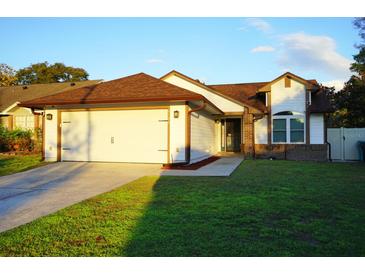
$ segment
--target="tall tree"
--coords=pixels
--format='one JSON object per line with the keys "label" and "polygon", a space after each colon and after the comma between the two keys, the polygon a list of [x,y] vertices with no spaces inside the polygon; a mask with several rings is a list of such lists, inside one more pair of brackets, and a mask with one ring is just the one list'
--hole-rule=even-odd
{"label": "tall tree", "polygon": [[0,64],[0,86],[7,86],[16,85],[17,81],[16,72],[13,68],[6,64]]}
{"label": "tall tree", "polygon": [[19,84],[27,85],[28,84],[51,83],[62,82],[66,82],[81,81],[88,80],[88,75],[87,71],[81,68],[77,68],[69,66],[66,66],[62,63],[58,63],[50,64],[46,62],[41,63],[33,64],[28,67],[19,70],[16,74]]}
{"label": "tall tree", "polygon": [[359,34],[362,39],[361,43],[356,46],[359,50],[358,54],[354,55],[354,63],[352,63],[350,69],[354,73],[341,91],[334,93],[330,93],[330,98],[331,98],[336,110],[331,116],[332,127],[365,127],[365,17],[361,18],[356,18],[353,25],[359,30]]}

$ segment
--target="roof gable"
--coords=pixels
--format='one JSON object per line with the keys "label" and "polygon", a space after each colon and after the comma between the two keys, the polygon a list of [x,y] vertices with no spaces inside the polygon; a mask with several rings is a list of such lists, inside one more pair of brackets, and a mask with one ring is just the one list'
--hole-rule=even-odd
{"label": "roof gable", "polygon": [[239,97],[235,96],[231,96],[231,94],[227,94],[218,89],[216,89],[211,85],[206,85],[198,80],[195,80],[175,70],[172,70],[172,71],[166,74],[159,79],[164,80],[165,80],[172,76],[176,76],[184,80],[205,90],[216,95],[237,105],[243,107],[247,107],[247,106],[256,110],[257,111],[261,112],[263,110],[254,105],[249,103],[249,100],[243,98],[244,96]]}
{"label": "roof gable", "polygon": [[235,99],[243,102],[250,106],[251,106],[263,112],[268,111],[264,103],[258,99],[257,90],[268,82],[259,82],[257,83],[251,83],[229,84],[224,84],[210,85],[208,86],[219,92]]}
{"label": "roof gable", "polygon": [[305,86],[307,90],[311,90],[315,88],[318,84],[316,80],[307,80],[300,77],[292,73],[288,72],[286,72],[265,85],[258,89],[259,92],[270,92],[271,90],[271,86],[275,83],[284,78],[287,78],[295,80],[301,83]]}

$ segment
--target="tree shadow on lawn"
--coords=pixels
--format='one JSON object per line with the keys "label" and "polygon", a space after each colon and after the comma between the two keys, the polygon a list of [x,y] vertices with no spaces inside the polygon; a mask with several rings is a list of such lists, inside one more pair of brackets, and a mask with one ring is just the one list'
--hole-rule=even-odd
{"label": "tree shadow on lawn", "polygon": [[310,174],[297,178],[289,174],[285,180],[278,180],[273,176],[262,182],[258,178],[266,175],[261,173],[251,178],[236,172],[231,178],[215,178],[161,177],[150,186],[153,193],[151,200],[137,224],[127,245],[121,249],[119,253],[129,256],[355,256],[364,255],[364,248],[360,242],[362,233],[356,225],[360,225],[357,212],[343,207],[341,203],[332,203],[340,189],[330,190],[331,184],[314,188],[321,183],[313,179],[308,181]]}
{"label": "tree shadow on lawn", "polygon": [[244,161],[230,177],[187,177],[151,176],[138,179],[115,190],[92,198],[13,230],[0,234],[0,255],[5,256],[365,256],[365,235],[365,170],[360,166],[341,164],[325,164],[282,161]]}

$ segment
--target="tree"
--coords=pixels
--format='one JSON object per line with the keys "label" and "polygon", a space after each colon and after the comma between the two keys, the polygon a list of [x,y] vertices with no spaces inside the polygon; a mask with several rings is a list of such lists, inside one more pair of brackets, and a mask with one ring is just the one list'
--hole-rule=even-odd
{"label": "tree", "polygon": [[16,72],[13,68],[6,64],[0,64],[0,86],[9,86],[16,85],[17,81]]}
{"label": "tree", "polygon": [[359,53],[353,56],[355,62],[351,64],[350,70],[355,73],[345,84],[344,88],[340,91],[336,93],[330,93],[330,98],[336,110],[331,116],[331,126],[340,127],[365,127],[365,17],[355,19],[354,26],[359,29],[359,34],[362,39],[362,43],[356,46],[359,50]]}
{"label": "tree", "polygon": [[23,85],[45,83],[68,82],[81,81],[88,80],[88,74],[85,69],[79,68],[75,68],[70,66],[66,66],[62,63],[55,63],[51,65],[47,61],[42,63],[33,64],[28,67],[19,70],[16,74],[18,79],[18,83]]}

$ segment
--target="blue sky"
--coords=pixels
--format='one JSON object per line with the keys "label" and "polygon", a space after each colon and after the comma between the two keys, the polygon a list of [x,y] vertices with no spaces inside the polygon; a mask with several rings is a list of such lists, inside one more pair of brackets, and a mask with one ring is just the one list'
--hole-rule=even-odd
{"label": "blue sky", "polygon": [[45,61],[52,62],[62,62],[68,65],[86,68],[92,79],[101,79],[110,80],[142,71],[158,77],[173,69],[177,70],[194,78],[198,78],[210,84],[268,81],[288,70],[308,79],[314,78],[325,83],[337,83],[348,79],[350,73],[348,67],[356,50],[353,45],[361,40],[352,24],[353,18],[52,18],[0,18],[0,63],[6,63],[17,69],[35,63]]}

